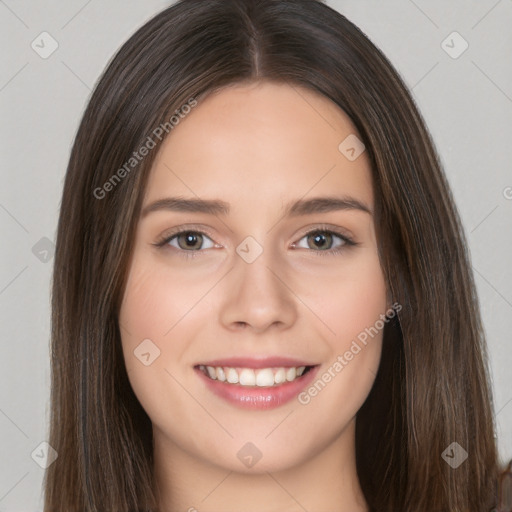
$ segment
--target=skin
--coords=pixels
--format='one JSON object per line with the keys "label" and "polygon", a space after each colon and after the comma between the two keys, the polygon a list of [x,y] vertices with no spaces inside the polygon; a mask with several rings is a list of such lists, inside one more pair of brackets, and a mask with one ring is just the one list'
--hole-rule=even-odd
{"label": "skin", "polygon": [[[155,455],[155,481],[162,511],[236,512],[275,511],[358,512],[368,510],[357,479],[355,464],[355,417],[372,387],[381,356],[382,331],[375,335],[331,381],[304,406],[296,398],[279,407],[265,411],[240,409],[210,392],[192,367],[201,362],[231,356],[289,356],[320,365],[318,376],[326,372],[362,331],[374,325],[390,305],[378,256],[373,217],[374,201],[370,167],[366,152],[351,162],[337,149],[342,140],[357,132],[345,113],[329,100],[306,89],[277,83],[259,82],[227,87],[204,99],[173,130],[160,149],[149,177],[142,207],[167,196],[222,200],[230,204],[229,215],[157,210],[140,219],[120,314],[124,357],[131,385],[153,424]],[[332,195],[352,197],[369,207],[370,213],[358,210],[338,210],[284,218],[284,207],[289,201]],[[153,245],[174,228],[192,231],[208,231],[196,252],[179,247],[177,238],[161,247]],[[311,231],[329,228],[352,238],[358,245],[342,245],[339,254],[331,251],[344,242],[335,236],[318,249]],[[249,235],[261,245],[263,253],[250,264],[237,254],[236,247]],[[148,367],[133,354],[143,339],[150,339],[161,353]],[[263,456],[252,468],[244,466],[236,454],[248,441],[254,444]]]}

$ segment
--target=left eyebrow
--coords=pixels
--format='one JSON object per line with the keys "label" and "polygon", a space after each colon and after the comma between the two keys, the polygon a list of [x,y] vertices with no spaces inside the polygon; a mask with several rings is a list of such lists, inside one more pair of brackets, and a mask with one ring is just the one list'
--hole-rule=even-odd
{"label": "left eyebrow", "polygon": [[286,207],[284,216],[297,216],[341,210],[358,210],[372,215],[372,211],[367,205],[355,198],[348,196],[342,197],[318,197],[306,200],[299,200],[287,205]]}

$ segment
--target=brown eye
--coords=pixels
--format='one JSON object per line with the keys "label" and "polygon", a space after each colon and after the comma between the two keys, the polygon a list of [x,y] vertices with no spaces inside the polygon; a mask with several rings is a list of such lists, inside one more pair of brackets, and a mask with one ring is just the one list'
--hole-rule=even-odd
{"label": "brown eye", "polygon": [[194,231],[182,231],[171,236],[163,243],[165,243],[177,249],[187,251],[197,251],[209,248],[214,247],[213,241],[203,233]]}
{"label": "brown eye", "polygon": [[293,246],[291,247],[312,250],[317,253],[336,254],[349,247],[357,245],[355,241],[345,235],[338,232],[327,229],[316,229],[307,233],[297,242],[291,245]]}
{"label": "brown eye", "polygon": [[177,238],[178,242],[178,246],[182,249],[187,250],[196,250],[200,249],[203,241],[203,238],[201,234],[193,232],[186,232],[178,235]]}
{"label": "brown eye", "polygon": [[315,249],[326,250],[330,249],[332,245],[332,241],[333,237],[331,233],[323,231],[318,231],[307,235],[308,243],[308,248]]}

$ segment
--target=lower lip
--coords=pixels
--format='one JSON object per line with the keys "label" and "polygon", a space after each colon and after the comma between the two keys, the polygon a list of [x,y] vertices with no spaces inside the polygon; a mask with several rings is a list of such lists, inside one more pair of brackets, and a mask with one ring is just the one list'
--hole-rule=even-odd
{"label": "lower lip", "polygon": [[276,408],[290,401],[300,393],[305,388],[310,384],[318,370],[319,366],[312,367],[305,375],[298,378],[293,381],[284,383],[273,387],[247,387],[236,384],[232,384],[211,379],[204,374],[199,368],[194,369],[212,392],[230,403],[242,408],[251,409],[271,409]]}

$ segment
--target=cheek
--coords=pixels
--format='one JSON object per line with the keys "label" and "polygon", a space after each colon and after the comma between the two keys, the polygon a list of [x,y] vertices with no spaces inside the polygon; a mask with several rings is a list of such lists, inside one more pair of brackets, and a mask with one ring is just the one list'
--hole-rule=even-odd
{"label": "cheek", "polygon": [[126,286],[119,317],[122,345],[127,372],[134,391],[143,405],[154,400],[156,390],[163,391],[166,380],[165,370],[169,367],[169,361],[180,361],[187,338],[173,339],[172,345],[168,342],[172,328],[184,314],[184,304],[188,303],[186,290],[178,289],[171,279],[166,279],[162,272],[155,272],[154,265],[140,257],[133,260]]}
{"label": "cheek", "polygon": [[330,313],[341,349],[343,348],[343,342],[364,337],[363,333],[374,327],[386,310],[387,297],[385,283],[378,262],[372,262],[372,265],[365,266],[361,272],[355,272],[345,280],[342,289],[338,292],[336,301],[338,306],[330,308]]}
{"label": "cheek", "polygon": [[[178,272],[162,267],[156,267],[153,261],[141,257],[133,261],[126,287],[120,314],[120,323],[123,334],[123,344],[132,349],[145,338],[149,338],[161,348],[168,345],[173,329],[183,320],[206,293],[211,286],[210,282],[200,276],[196,278],[185,272]],[[173,348],[179,354],[180,339],[173,341]]]}
{"label": "cheek", "polygon": [[191,324],[181,320],[186,318],[187,313],[197,300],[198,288],[185,287],[176,273],[166,273],[164,268],[156,269],[154,262],[140,256],[133,260],[126,286],[119,316],[123,354],[129,380],[136,397],[154,424],[171,425],[172,429],[178,428],[167,416],[169,410],[182,411],[187,410],[189,397],[180,388],[180,383],[187,379],[186,371],[191,369],[185,361],[190,337],[194,336]]}
{"label": "cheek", "polygon": [[305,282],[301,294],[314,312],[318,312],[321,323],[329,329],[323,329],[329,353],[328,360],[321,368],[311,387],[299,398],[299,402],[315,411],[315,417],[328,422],[333,420],[333,410],[341,411],[334,422],[341,425],[355,415],[367,396],[373,384],[380,362],[383,331],[386,324],[387,297],[385,281],[376,252],[368,252],[365,256],[349,261],[341,261],[339,266],[328,275],[316,276],[316,288],[311,287],[312,282]]}
{"label": "cheek", "polygon": [[[159,389],[163,392],[169,385],[169,371],[178,378],[187,377],[184,373],[191,369],[191,361],[194,356],[191,346],[191,341],[197,339],[202,326],[210,320],[214,312],[211,308],[205,308],[205,298],[219,277],[207,267],[191,271],[177,265],[162,264],[149,254],[141,252],[133,258],[119,315],[122,344],[126,367],[133,388],[137,395],[143,393],[145,389]],[[153,394],[151,400],[156,399]],[[144,357],[139,356],[150,353]]]}
{"label": "cheek", "polygon": [[387,308],[387,295],[385,282],[376,251],[368,251],[346,258],[340,258],[339,263],[325,266],[325,270],[316,270],[304,274],[302,279],[297,281],[296,289],[297,293],[316,315],[320,322],[327,329],[322,329],[329,344],[336,352],[345,351],[352,340],[367,329],[372,327],[380,319],[380,315],[385,313]]}

